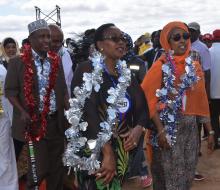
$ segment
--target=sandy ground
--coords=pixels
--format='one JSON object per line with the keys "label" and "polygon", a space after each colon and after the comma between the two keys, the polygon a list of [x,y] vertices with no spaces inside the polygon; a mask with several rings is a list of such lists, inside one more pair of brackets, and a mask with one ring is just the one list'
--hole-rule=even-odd
{"label": "sandy ground", "polygon": [[[205,180],[197,182],[198,181],[194,181],[193,185],[191,189],[192,190],[220,190],[220,149],[218,150],[216,150],[210,155],[207,154],[206,143],[206,141],[203,141],[202,144],[202,155],[203,156],[199,157],[199,161],[197,170],[202,174],[205,176]],[[138,179],[134,179],[136,180],[130,180],[125,183],[123,187],[123,190],[139,190],[144,189],[140,187]],[[152,188],[150,186],[149,188],[145,188],[148,190],[152,190]]]}

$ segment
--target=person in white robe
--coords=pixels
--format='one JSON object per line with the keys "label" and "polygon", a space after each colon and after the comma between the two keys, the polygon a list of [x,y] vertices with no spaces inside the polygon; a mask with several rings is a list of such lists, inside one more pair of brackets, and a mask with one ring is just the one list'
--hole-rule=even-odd
{"label": "person in white robe", "polygon": [[13,108],[9,101],[8,100],[4,95],[4,84],[5,78],[7,71],[3,65],[4,64],[0,64],[0,190],[18,190],[18,184],[17,167],[16,163],[14,146],[12,137],[11,136],[11,128],[12,120]]}

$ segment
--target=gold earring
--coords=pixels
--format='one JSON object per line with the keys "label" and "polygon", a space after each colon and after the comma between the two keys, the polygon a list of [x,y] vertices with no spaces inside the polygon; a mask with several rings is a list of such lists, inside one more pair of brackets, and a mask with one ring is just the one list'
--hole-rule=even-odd
{"label": "gold earring", "polygon": [[100,51],[101,52],[105,49],[101,48]]}

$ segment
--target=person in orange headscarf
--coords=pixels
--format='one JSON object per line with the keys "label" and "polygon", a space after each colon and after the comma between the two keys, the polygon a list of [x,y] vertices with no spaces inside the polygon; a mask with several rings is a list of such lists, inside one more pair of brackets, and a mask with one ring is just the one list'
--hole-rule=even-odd
{"label": "person in orange headscarf", "polygon": [[192,59],[190,55],[191,44],[189,38],[190,37],[187,26],[181,22],[170,22],[162,30],[160,38],[160,42],[165,52],[153,65],[146,75],[142,84],[143,89],[147,100],[150,112],[150,116],[154,123],[155,129],[152,133],[150,141],[153,146],[152,163],[151,167],[153,179],[153,190],[186,190],[190,189],[194,177],[198,154],[198,134],[196,119],[203,123],[209,132],[208,143],[208,149],[213,150],[213,136],[214,132],[211,126],[209,116],[209,110],[208,101],[205,89],[204,78],[200,64]]}

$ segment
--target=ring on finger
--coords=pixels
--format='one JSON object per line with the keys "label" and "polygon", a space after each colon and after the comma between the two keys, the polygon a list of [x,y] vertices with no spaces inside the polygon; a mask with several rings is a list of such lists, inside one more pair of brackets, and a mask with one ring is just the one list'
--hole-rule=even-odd
{"label": "ring on finger", "polygon": [[98,176],[99,176],[103,175],[100,173],[95,174]]}

